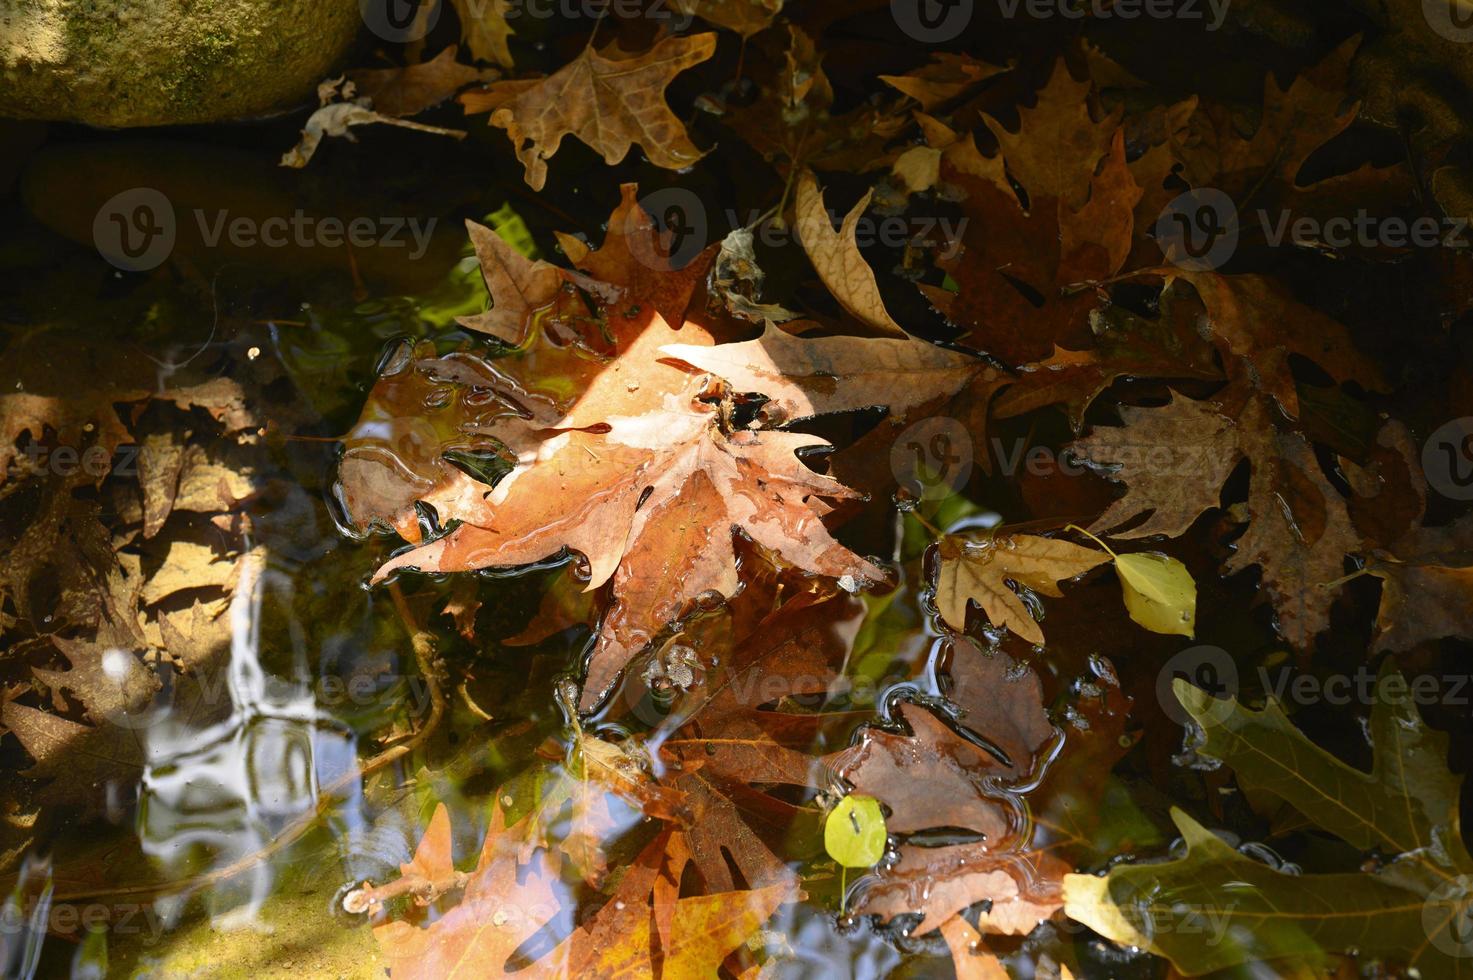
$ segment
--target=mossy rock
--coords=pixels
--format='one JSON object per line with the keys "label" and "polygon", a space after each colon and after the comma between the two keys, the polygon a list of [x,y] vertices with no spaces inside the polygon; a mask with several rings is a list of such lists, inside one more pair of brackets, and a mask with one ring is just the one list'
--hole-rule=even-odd
{"label": "mossy rock", "polygon": [[109,128],[197,123],[260,115],[292,106],[313,94],[315,84],[336,68],[362,26],[357,0],[6,0],[0,7],[0,116],[75,121]]}

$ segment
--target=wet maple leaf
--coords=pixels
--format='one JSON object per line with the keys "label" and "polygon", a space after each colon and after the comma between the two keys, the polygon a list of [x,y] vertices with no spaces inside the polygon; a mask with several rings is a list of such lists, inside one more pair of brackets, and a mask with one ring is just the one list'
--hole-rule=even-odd
{"label": "wet maple leaf", "polygon": [[1425,526],[1427,489],[1421,468],[1420,449],[1403,424],[1389,421],[1378,434],[1376,451],[1364,467],[1343,459],[1341,465],[1356,496],[1349,501],[1354,525],[1365,534],[1369,558],[1365,570],[1382,581],[1373,650],[1403,651],[1443,637],[1473,638],[1473,608],[1467,600],[1473,592],[1473,519],[1466,515],[1444,526]]}
{"label": "wet maple leaf", "polygon": [[785,35],[776,31],[761,34],[748,43],[746,59],[761,87],[756,101],[731,107],[724,120],[738,136],[770,161],[786,161],[796,169],[845,170],[859,173],[884,163],[889,155],[885,146],[904,131],[909,121],[898,97],[887,104],[863,104],[840,114],[831,113],[835,93],[822,64],[823,54],[811,35],[790,22]]}
{"label": "wet maple leaf", "polygon": [[[1072,447],[1083,459],[1112,468],[1111,478],[1128,485],[1127,493],[1108,508],[1091,529],[1133,539],[1154,534],[1181,535],[1202,512],[1219,504],[1223,484],[1241,459],[1250,459],[1252,467],[1248,501],[1249,524],[1226,568],[1231,572],[1260,564],[1284,637],[1301,648],[1329,626],[1329,610],[1337,594],[1345,556],[1362,548],[1344,499],[1323,474],[1308,441],[1299,433],[1281,430],[1272,422],[1268,400],[1252,397],[1235,412],[1178,395],[1161,408],[1121,408],[1126,425],[1117,429],[1098,429]],[[1147,520],[1121,530],[1113,530],[1145,513]]]}
{"label": "wet maple leaf", "polygon": [[[948,320],[965,330],[965,343],[1016,365],[1048,357],[1055,345],[1079,351],[1089,345],[1088,314],[1098,301],[1091,289],[1065,289],[1087,281],[1106,279],[1120,269],[1131,249],[1135,205],[1142,195],[1127,165],[1118,114],[1096,120],[1090,110],[1091,83],[1075,81],[1061,60],[1032,108],[1020,109],[1021,127],[1016,133],[988,120],[1001,146],[1001,157],[986,161],[984,173],[967,173],[943,160],[940,179],[959,188],[967,220],[959,247],[952,246],[937,263],[958,284],[956,292],[923,283],[922,292]],[[1026,206],[1008,182],[1009,175],[1027,194]]]}
{"label": "wet maple leaf", "polygon": [[817,808],[797,806],[772,788],[795,787],[812,791],[826,788],[828,765],[819,752],[826,733],[843,739],[856,720],[851,712],[782,710],[791,698],[811,699],[832,693],[864,614],[858,599],[845,595],[802,593],[754,623],[736,627],[727,613],[707,624],[708,645],[696,639],[694,647],[710,665],[704,680],[672,705],[669,724],[678,728],[660,742],[660,754],[667,766],[663,781],[686,794],[689,804],[681,822],[706,888],[718,890],[734,888],[733,865],[752,886],[794,882],[796,876],[772,848],[772,841],[786,839],[791,823],[806,812],[817,821]]}
{"label": "wet maple leaf", "polygon": [[[1111,531],[1115,537],[1132,538],[1162,534],[1172,538],[1182,535],[1205,510],[1219,505],[1222,485],[1243,457],[1237,426],[1211,401],[1199,401],[1175,394],[1165,406],[1150,408],[1121,406],[1122,428],[1096,427],[1089,436],[1072,443],[1072,451],[1081,458],[1109,469],[1110,479],[1126,485],[1127,493],[1115,502],[1090,526],[1092,531]],[[1146,520],[1125,530],[1115,530],[1142,514]]]}
{"label": "wet maple leaf", "polygon": [[1271,73],[1266,76],[1261,112],[1251,135],[1246,135],[1238,113],[1230,106],[1200,104],[1181,129],[1171,133],[1170,155],[1181,164],[1181,177],[1194,187],[1220,189],[1233,200],[1245,225],[1257,227],[1249,208],[1271,215],[1292,212],[1297,216],[1333,217],[1376,202],[1404,199],[1410,188],[1404,166],[1377,167],[1368,163],[1353,171],[1306,185],[1298,180],[1305,163],[1314,152],[1347,129],[1357,117],[1360,105],[1348,95],[1350,65],[1362,40],[1356,35],[1343,42],[1315,66],[1297,75],[1287,88],[1281,88]]}
{"label": "wet maple leaf", "polygon": [[607,164],[618,164],[637,143],[652,163],[674,171],[689,166],[703,155],[690,140],[682,123],[665,104],[664,91],[677,74],[709,58],[715,49],[716,34],[707,33],[685,37],[669,37],[638,55],[609,56],[588,46],[577,58],[546,79],[496,83],[486,95],[473,94],[462,99],[468,113],[491,109],[491,124],[506,130],[525,169],[526,183],[541,191],[547,177],[547,164],[566,135],[572,135],[602,155]]}
{"label": "wet maple leaf", "polygon": [[[1316,363],[1338,381],[1354,381],[1369,389],[1385,390],[1386,385],[1378,364],[1358,350],[1344,325],[1296,300],[1282,284],[1258,275],[1223,276],[1214,272],[1180,273],[1199,293],[1208,315],[1206,324],[1214,343],[1222,353],[1229,378],[1241,386],[1259,389],[1272,397],[1291,420],[1299,416],[1298,398],[1288,358],[1297,354]],[[1158,270],[1175,277],[1177,271]]]}
{"label": "wet maple leaf", "polygon": [[149,401],[171,402],[183,410],[200,407],[221,423],[228,436],[260,423],[244,405],[241,385],[229,377],[188,384],[183,376],[162,385],[159,366],[146,351],[134,347],[102,344],[92,338],[59,331],[45,331],[23,336],[6,348],[0,360],[0,372],[14,380],[0,396],[0,486],[12,477],[23,436],[40,450],[67,449],[84,459],[94,446],[102,452],[103,467],[83,466],[99,482],[116,459],[119,447],[132,441],[129,426]]}
{"label": "wet maple leaf", "polygon": [[[997,650],[985,654],[969,641],[955,641],[942,659],[951,688],[942,687],[959,712],[955,723],[998,750],[987,759],[967,740],[939,722],[912,729],[910,736],[886,732],[883,756],[906,758],[905,769],[893,769],[866,745],[880,734],[872,730],[839,758],[842,774],[851,781],[864,780],[870,791],[915,830],[973,831],[976,840],[937,846],[902,842],[898,861],[879,870],[860,887],[858,911],[887,919],[920,913],[916,935],[946,928],[963,909],[987,902],[977,919],[982,934],[1024,935],[1062,907],[1061,881],[1073,868],[1074,854],[1088,851],[1089,822],[1099,819],[1091,802],[1105,791],[1104,775],[1123,752],[1122,733],[1128,707],[1110,668],[1101,661],[1071,705],[1062,752],[1048,750],[1059,734],[1044,714],[1038,677]],[[950,806],[940,807],[925,779],[905,779],[905,772],[934,772],[937,767],[952,770]],[[928,709],[912,704],[907,721],[935,715]],[[960,826],[951,823],[961,812],[966,818]]]}
{"label": "wet maple leaf", "polygon": [[774,423],[780,424],[860,407],[884,407],[894,416],[905,417],[911,410],[961,389],[978,377],[996,373],[983,360],[916,339],[829,337],[802,339],[770,324],[759,339],[708,347],[675,344],[665,347],[663,353],[723,378],[739,392],[762,393],[768,400],[763,408]]}
{"label": "wet maple leaf", "polygon": [[986,786],[1023,780],[1029,773],[1037,754],[1056,733],[1043,710],[1040,681],[1031,671],[1022,670],[1003,653],[985,653],[970,640],[949,641],[946,653],[951,663],[947,698],[958,709],[957,723],[981,736],[991,748],[987,750],[960,736],[944,721],[922,705],[907,701],[899,706],[899,718],[910,731],[894,732],[871,728],[856,745],[835,756],[832,765],[858,792],[881,799],[891,811],[885,825],[892,833],[909,833],[936,827],[952,827],[979,833],[989,840],[1001,840],[1016,830],[1016,812],[987,794]]}
{"label": "wet maple leaf", "polygon": [[357,96],[369,98],[375,111],[391,116],[415,115],[448,99],[467,86],[497,77],[498,71],[477,69],[457,61],[458,50],[453,44],[428,61],[385,69],[362,69],[351,71],[346,76],[355,85]]}
{"label": "wet maple leaf", "polygon": [[513,67],[513,59],[509,47],[509,36],[515,33],[508,22],[509,0],[452,0],[461,26],[461,35],[474,59],[491,62],[509,69]]}
{"label": "wet maple leaf", "polygon": [[1076,434],[1083,429],[1085,412],[1112,383],[1123,378],[1170,378],[1222,380],[1222,373],[1215,362],[1211,345],[1196,332],[1204,308],[1190,290],[1177,290],[1169,286],[1161,293],[1159,316],[1151,321],[1123,308],[1109,306],[1089,312],[1094,348],[1076,351],[1056,347],[1052,357],[1020,367],[1015,377],[1004,380],[1005,386],[991,407],[996,418],[1010,418],[1054,403],[1063,407]]}
{"label": "wet maple leaf", "polygon": [[472,353],[435,358],[433,344],[423,343],[412,347],[404,343],[387,359],[358,419],[344,437],[345,451],[339,463],[337,494],[350,521],[362,529],[384,524],[412,542],[420,539],[415,503],[423,501],[438,512],[454,512],[461,497],[479,498],[485,487],[465,464],[475,462],[484,482],[494,482],[496,470],[510,470],[517,452],[531,438],[525,407],[494,394],[498,390],[509,396],[515,388],[502,371]]}
{"label": "wet maple leaf", "polygon": [[[704,592],[730,597],[739,586],[732,536],[739,531],[785,564],[856,587],[884,578],[883,570],[845,549],[830,536],[808,498],[844,499],[855,494],[800,462],[798,451],[827,445],[813,437],[763,427],[734,428],[717,384],[667,356],[669,346],[710,347],[715,338],[704,325],[691,321],[670,325],[658,310],[684,308],[698,271],[651,267],[647,258],[660,254],[652,221],[626,186],[624,202],[611,220],[604,247],[573,256],[586,271],[612,281],[604,292],[615,356],[589,373],[557,420],[540,424],[537,439],[521,451],[517,466],[488,491],[436,500],[440,520],[463,522],[447,535],[385,563],[376,577],[406,566],[436,572],[528,564],[570,549],[583,555],[589,565],[589,590],[613,580],[612,600],[590,658],[582,707],[597,703],[627,661]],[[844,407],[831,398],[828,411]]]}
{"label": "wet maple leaf", "polygon": [[[496,807],[475,871],[462,875],[453,869],[448,814],[441,803],[412,861],[402,866],[403,875],[422,879],[434,895],[464,883],[463,897],[440,918],[424,929],[399,920],[376,926],[374,932],[394,978],[539,977],[592,975],[619,978],[713,975],[722,961],[753,935],[779,905],[795,896],[786,885],[681,898],[681,873],[690,856],[678,836],[664,830],[635,859],[602,909],[587,924],[572,928],[573,896],[557,877],[562,858],[558,848],[526,850],[532,827],[530,816],[510,825]],[[554,933],[556,945],[542,955],[521,957],[518,949],[545,929]]]}
{"label": "wet maple leaf", "polygon": [[976,600],[993,624],[1010,630],[1032,643],[1042,645],[1045,636],[1018,593],[1008,583],[1056,597],[1063,595],[1056,582],[1076,577],[1110,559],[1106,553],[1064,541],[1031,535],[998,533],[977,539],[946,536],[937,543],[936,605],[946,623],[958,631],[965,630],[968,600]]}

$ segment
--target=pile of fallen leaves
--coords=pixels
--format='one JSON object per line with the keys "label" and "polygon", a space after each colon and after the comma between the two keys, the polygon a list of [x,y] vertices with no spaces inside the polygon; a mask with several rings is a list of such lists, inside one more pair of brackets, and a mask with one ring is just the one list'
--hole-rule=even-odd
{"label": "pile of fallen leaves", "polygon": [[[753,971],[772,950],[757,931],[776,906],[832,890],[846,854],[814,851],[814,827],[844,821],[884,842],[834,907],[948,942],[961,976],[994,975],[1019,940],[1070,919],[1196,973],[1262,960],[1305,963],[1354,954],[1451,976],[1470,897],[1445,744],[1406,706],[1373,711],[1375,767],[1362,773],[1314,746],[1273,707],[1216,712],[1192,758],[1231,766],[1245,793],[1379,855],[1377,869],[1297,876],[1224,843],[1183,812],[1172,813],[1189,849],[1176,863],[1118,866],[1103,878],[1072,873],[1165,851],[1108,816],[1112,766],[1132,747],[1131,704],[1105,658],[1036,674],[1055,646],[1043,612],[1085,601],[1115,656],[1197,633],[1197,577],[1256,582],[1268,606],[1265,625],[1307,664],[1344,595],[1365,572],[1383,581],[1368,655],[1469,638],[1461,523],[1429,527],[1415,438],[1391,416],[1389,364],[1360,348],[1368,311],[1298,293],[1248,244],[1226,269],[1172,263],[1152,226],[1173,197],[1203,187],[1308,214],[1409,202],[1406,169],[1370,163],[1315,181],[1305,163],[1355,122],[1346,76],[1359,42],[1352,38],[1286,84],[1270,76],[1251,124],[1197,97],[1151,104],[1137,79],[1087,44],[1026,68],[937,53],[841,114],[814,38],[796,23],[728,22],[726,6],[702,4],[697,13],[747,40],[755,79],[724,91],[720,125],[772,165],[770,210],[682,263],[671,258],[677,237],[627,184],[599,247],[561,235],[565,266],[530,257],[487,228],[469,225],[491,301],[454,352],[404,346],[389,361],[342,456],[340,495],[357,526],[392,529],[411,543],[374,573],[454,573],[573,560],[530,631],[534,641],[583,621],[591,631],[575,707],[623,733],[614,742],[581,733],[569,765],[586,786],[514,820],[502,795],[473,871],[455,871],[441,813],[405,872],[435,915],[378,929],[397,973],[496,975],[517,965],[631,976]],[[543,189],[562,139],[571,134],[615,164],[637,143],[653,166],[683,169],[702,155],[662,90],[722,44],[713,33],[662,38],[641,52],[592,45],[548,77],[499,80],[460,97],[510,136],[531,188]],[[994,483],[991,433],[1063,417],[1078,475],[1024,485],[1036,521],[950,527],[923,477],[889,462],[917,423],[944,420],[971,440],[981,477],[944,488],[969,496]],[[937,647],[880,705],[849,697],[867,604],[925,589]],[[896,216],[960,215],[953,238],[912,234],[901,255],[911,300],[856,230],[873,209]],[[766,296],[752,232],[775,227],[796,242],[820,288]],[[629,844],[581,793],[620,798],[659,827],[616,875],[599,851]],[[870,186],[835,227],[821,175],[859,171]],[[570,865],[600,894],[588,919],[579,901],[549,885]],[[1220,922],[1218,941],[1203,945],[1182,918]],[[1180,687],[1176,695],[1197,719],[1218,703]],[[545,929],[558,941],[531,957],[524,943]],[[848,800],[878,800],[866,828]],[[879,530],[898,505],[905,535]],[[550,834],[566,804],[574,833]],[[1252,898],[1233,900],[1230,883],[1247,879]]]}
{"label": "pile of fallen leaves", "polygon": [[[344,907],[369,914],[393,976],[764,976],[792,958],[797,926],[819,908],[846,934],[872,927],[907,955],[949,953],[959,977],[1116,975],[1152,955],[1186,976],[1259,964],[1299,976],[1331,968],[1467,975],[1473,868],[1459,822],[1462,787],[1447,735],[1468,713],[1418,710],[1398,670],[1466,672],[1473,631],[1473,518],[1430,490],[1422,440],[1466,410],[1467,249],[1261,236],[1256,215],[1454,218],[1456,154],[1402,157],[1359,111],[1363,37],[1339,34],[1235,101],[1125,64],[1073,28],[1043,37],[961,35],[946,49],[891,42],[883,75],[854,69],[883,44],[843,21],[885,13],[816,4],[675,0],[675,9],[708,25],[672,33],[628,12],[562,35],[497,3],[454,2],[463,46],[330,80],[286,166],[305,167],[329,137],[370,122],[495,143],[533,192],[625,181],[600,236],[568,228],[550,261],[531,240],[468,223],[490,304],[439,337],[392,345],[344,445],[333,493],[347,526],[389,548],[370,580],[444,594],[424,577],[459,576],[440,610],[491,657],[567,637],[587,638],[556,691],[568,729],[473,813],[438,807],[401,874],[352,890]],[[5,444],[138,444],[138,481],[35,478],[50,488],[32,504],[6,483],[0,505],[34,508],[0,583],[0,624],[20,645],[6,658],[4,724],[69,801],[131,764],[107,720],[151,701],[160,659],[188,673],[250,541],[236,509],[250,493],[250,467],[215,457],[249,447],[254,420],[216,386],[114,389],[58,406],[2,394]],[[1286,663],[1321,676],[1370,668],[1379,681],[1355,718],[1298,717],[1250,678]],[[1163,237],[1173,203],[1212,190],[1236,204],[1235,251],[1220,262],[1185,260]],[[506,575],[551,570],[542,606],[518,632],[487,635],[478,612]],[[1207,638],[1245,680],[1225,692],[1171,677],[1169,660]],[[712,185],[759,203],[748,222],[719,233]],[[467,130],[408,120],[456,96]],[[210,449],[179,439],[180,412],[218,427]],[[39,608],[35,582],[49,568],[54,612]],[[867,231],[893,218],[904,233],[878,244]],[[707,235],[686,249],[691,218]]]}
{"label": "pile of fallen leaves", "polygon": [[204,724],[225,705],[201,693],[222,681],[231,634],[228,606],[244,563],[254,560],[245,505],[259,489],[255,476],[260,424],[240,381],[160,363],[141,347],[100,342],[75,334],[40,331],[14,343],[5,352],[7,376],[16,378],[15,390],[0,396],[3,437],[0,512],[8,554],[0,581],[0,633],[5,641],[2,725],[36,762],[27,775],[46,781],[34,794],[36,802],[97,808],[118,820],[127,809],[148,757],[143,730],[165,709],[179,721]]}

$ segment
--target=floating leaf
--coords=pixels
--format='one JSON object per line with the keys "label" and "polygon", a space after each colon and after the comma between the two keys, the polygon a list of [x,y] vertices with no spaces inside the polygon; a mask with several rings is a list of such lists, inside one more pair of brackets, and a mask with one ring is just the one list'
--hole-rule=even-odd
{"label": "floating leaf", "polygon": [[884,816],[878,801],[872,797],[856,794],[843,797],[828,815],[824,829],[825,848],[829,856],[846,868],[868,868],[878,863],[885,853],[887,834]]}
{"label": "floating leaf", "polygon": [[1125,605],[1132,619],[1137,623],[1154,632],[1192,637],[1195,631],[1196,600],[1196,584],[1187,568],[1177,559],[1157,553],[1135,553],[1115,556],[1115,564],[1122,586]]}

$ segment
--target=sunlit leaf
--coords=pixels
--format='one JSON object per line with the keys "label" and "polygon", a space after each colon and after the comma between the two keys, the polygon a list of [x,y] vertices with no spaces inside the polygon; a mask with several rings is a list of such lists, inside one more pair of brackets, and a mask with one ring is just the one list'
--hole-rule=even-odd
{"label": "sunlit leaf", "polygon": [[887,833],[884,816],[878,801],[872,797],[852,793],[844,797],[829,813],[824,826],[825,848],[829,856],[847,868],[866,868],[877,864],[884,854],[887,838]]}

